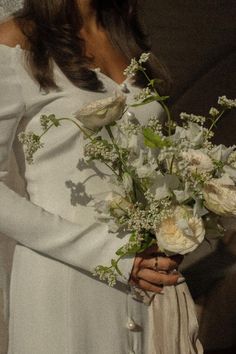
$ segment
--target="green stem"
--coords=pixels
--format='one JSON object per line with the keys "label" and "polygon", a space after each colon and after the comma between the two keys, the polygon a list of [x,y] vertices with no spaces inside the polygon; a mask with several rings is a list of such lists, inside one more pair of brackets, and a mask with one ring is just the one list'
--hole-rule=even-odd
{"label": "green stem", "polygon": [[172,174],[173,166],[175,158],[175,155],[173,155],[171,160],[170,169],[170,174]]}
{"label": "green stem", "polygon": [[221,118],[225,112],[226,110],[225,108],[212,123],[209,129],[208,130],[206,138],[210,137],[209,136],[209,134],[213,129],[214,127]]}
{"label": "green stem", "polygon": [[[81,125],[76,122],[78,121],[76,121],[71,118],[65,117],[63,117],[58,119],[57,118],[58,122],[65,121],[69,121],[76,125],[83,134],[94,144],[96,141],[89,135],[85,129],[83,129]],[[107,162],[103,161],[104,164],[119,178],[119,175],[112,166],[110,166]],[[40,137],[40,139],[56,124],[52,123],[39,137]]]}
{"label": "green stem", "polygon": [[110,126],[106,126],[106,129],[113,144],[116,150],[120,160],[122,164],[122,168],[120,172],[120,174],[126,172],[131,176],[133,183],[133,199],[131,196],[131,200],[134,202],[138,201],[137,200],[138,191],[141,191],[139,192],[143,193],[143,189],[136,177],[130,170],[127,166],[120,153],[119,147],[118,147],[116,143],[112,132]]}
{"label": "green stem", "polygon": [[104,127],[106,128],[106,129],[113,145],[119,157],[122,161],[123,163],[122,157],[120,153],[120,151],[118,145],[117,145],[114,137],[110,126],[108,125]]}
{"label": "green stem", "polygon": [[158,101],[161,105],[165,112],[167,116],[168,128],[168,135],[171,136],[171,124],[172,120],[170,111],[166,104],[161,100],[161,96],[160,95],[156,89],[154,85],[154,84],[151,83],[151,80],[144,69],[141,67],[140,66],[140,70],[144,75],[148,81],[152,88],[155,94],[160,100]]}
{"label": "green stem", "polygon": [[[69,121],[75,124],[81,131],[84,135],[92,141],[93,141],[93,140],[89,134],[74,120],[70,118],[62,117],[63,118],[58,118],[57,120],[58,122],[65,121]],[[44,136],[54,125],[55,127],[55,125],[53,122],[52,124],[48,126],[46,130],[44,130],[44,132],[39,136],[40,138]]]}

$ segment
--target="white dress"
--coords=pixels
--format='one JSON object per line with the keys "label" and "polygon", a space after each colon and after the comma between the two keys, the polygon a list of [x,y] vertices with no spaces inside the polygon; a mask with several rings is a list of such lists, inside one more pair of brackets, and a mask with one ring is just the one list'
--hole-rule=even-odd
{"label": "white dress", "polygon": [[[39,86],[32,78],[26,68],[24,61],[24,51],[18,46],[11,48],[0,44],[0,232],[16,240],[18,244],[15,250],[11,280],[9,345],[8,354],[188,354],[203,353],[197,335],[197,325],[192,301],[185,284],[165,288],[165,294],[156,296],[159,307],[158,312],[153,315],[151,308],[133,299],[126,281],[121,279],[116,287],[112,288],[95,278],[92,274],[95,266],[99,264],[108,264],[115,251],[126,242],[128,235],[117,237],[108,233],[107,226],[96,221],[93,208],[87,205],[94,195],[108,191],[108,186],[102,164],[88,169],[83,162],[83,137],[73,124],[66,122],[60,127],[52,129],[45,137],[45,147],[36,153],[34,165],[26,164],[22,147],[17,140],[17,134],[23,130],[40,132],[39,119],[41,115],[53,113],[60,117],[71,116],[86,103],[108,96],[120,88],[114,81],[97,70],[97,75],[104,82],[105,91],[100,93],[83,90],[72,85],[56,66],[55,75],[60,90],[47,93],[39,90]],[[4,182],[7,176],[9,155],[13,146],[20,173],[25,183],[25,197],[21,197],[7,187]],[[157,111],[162,112],[158,104],[154,103],[148,107],[135,109],[136,117],[142,119]],[[154,353],[149,346],[150,334],[149,325],[155,321],[158,330],[153,334],[158,342],[158,350]],[[129,258],[122,261],[121,269],[128,280],[133,260]],[[126,81],[129,92],[126,97],[131,100],[134,93],[139,90]]]}

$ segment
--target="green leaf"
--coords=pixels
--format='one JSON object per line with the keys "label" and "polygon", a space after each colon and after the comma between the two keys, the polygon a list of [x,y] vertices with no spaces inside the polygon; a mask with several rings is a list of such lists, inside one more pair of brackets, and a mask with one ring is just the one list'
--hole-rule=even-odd
{"label": "green leaf", "polygon": [[60,123],[59,118],[58,120],[54,114],[50,114],[48,117],[49,119],[54,125],[56,127],[60,126]]}
{"label": "green leaf", "polygon": [[151,95],[153,96],[149,96],[142,100],[141,102],[137,103],[131,105],[131,107],[136,107],[148,104],[155,101],[156,102],[160,102],[164,101],[170,97],[168,96],[163,96],[155,95]]}
{"label": "green leaf", "polygon": [[157,242],[155,238],[149,234],[150,235],[146,235],[145,240],[142,245],[142,246],[139,251],[139,252],[143,252],[144,251],[151,246],[155,244],[157,244]]}
{"label": "green leaf", "polygon": [[151,79],[148,85],[149,86],[150,86],[154,87],[157,81],[157,79]]}
{"label": "green leaf", "polygon": [[157,134],[153,132],[153,130],[149,128],[144,128],[143,131],[145,145],[151,148],[162,148],[171,146],[171,142]]}
{"label": "green leaf", "polygon": [[116,260],[114,258],[113,260],[112,258],[111,263],[114,268],[116,268],[117,264]]}
{"label": "green leaf", "polygon": [[142,102],[136,103],[131,105],[131,107],[136,107],[148,104],[152,102],[157,101],[158,97],[157,99],[157,96],[150,96],[146,98],[141,101]]}
{"label": "green leaf", "polygon": [[158,100],[159,101],[164,101],[168,99],[169,99],[170,96],[160,96]]}
{"label": "green leaf", "polygon": [[118,274],[122,276],[122,273],[118,267],[118,261],[117,261],[114,259],[111,260],[112,267],[116,270]]}
{"label": "green leaf", "polygon": [[158,78],[154,78],[156,79],[151,79],[149,82],[148,86],[154,87],[156,84],[160,84],[159,85],[163,83],[163,80]]}
{"label": "green leaf", "polygon": [[121,256],[123,256],[127,253],[125,252],[124,251],[124,246],[123,246],[116,251],[116,255]]}

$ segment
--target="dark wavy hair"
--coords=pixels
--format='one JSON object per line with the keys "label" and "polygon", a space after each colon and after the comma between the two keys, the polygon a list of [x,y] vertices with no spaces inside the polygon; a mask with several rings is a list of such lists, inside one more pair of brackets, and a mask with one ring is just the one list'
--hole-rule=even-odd
{"label": "dark wavy hair", "polygon": [[[91,58],[87,57],[85,53],[85,44],[83,39],[78,35],[83,25],[82,18],[76,0],[25,0],[23,9],[15,15],[15,19],[26,37],[29,45],[28,58],[28,63],[34,77],[42,89],[53,89],[57,88],[53,73],[53,62],[55,62],[67,78],[77,87],[94,91],[102,89],[102,83],[99,81],[95,72],[88,67],[91,63]],[[134,57],[138,58],[142,52],[150,51],[150,44],[147,36],[144,32],[138,18],[138,0],[92,0],[91,3],[96,11],[98,23],[107,31],[113,44],[120,49],[128,61]],[[166,71],[156,58],[152,55],[147,67],[149,74],[160,79],[159,86],[159,90],[162,94],[168,89],[169,81],[168,76]],[[136,75],[134,80],[137,85],[141,87],[145,85],[145,79],[140,75]]]}

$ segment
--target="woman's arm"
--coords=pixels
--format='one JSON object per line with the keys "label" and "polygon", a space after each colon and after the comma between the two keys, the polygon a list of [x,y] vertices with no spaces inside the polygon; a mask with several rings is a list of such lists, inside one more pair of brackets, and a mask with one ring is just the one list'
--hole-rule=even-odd
{"label": "woman's arm", "polygon": [[[21,84],[17,82],[14,68],[15,48],[2,47],[0,57],[0,232],[14,239],[18,242],[36,251],[56,259],[67,264],[93,272],[95,267],[100,264],[110,264],[110,260],[115,253],[115,251],[127,241],[128,235],[122,239],[118,237],[112,236],[108,233],[106,225],[102,224],[98,224],[94,227],[87,228],[82,225],[75,224],[49,212],[20,196],[8,188],[4,183],[8,173],[8,166],[9,158],[18,125],[25,112],[25,107],[21,92]],[[128,258],[121,261],[121,269],[126,278],[129,279],[129,273],[132,267],[133,259]]]}
{"label": "woman's arm", "polygon": [[[24,101],[21,92],[21,85],[17,82],[14,68],[15,66],[14,59],[15,49],[6,48],[1,48],[0,65],[0,180],[0,232],[12,238],[27,247],[65,263],[88,271],[93,272],[95,267],[100,264],[109,264],[117,249],[124,245],[128,240],[129,234],[122,238],[109,235],[106,224],[96,224],[90,227],[83,227],[83,222],[79,225],[68,221],[47,211],[15,193],[3,183],[8,173],[8,163],[13,141],[14,141],[17,127],[25,111]],[[148,287],[152,283],[159,284],[160,280],[168,284],[175,284],[178,276],[165,276],[163,280],[163,275],[151,271],[146,261],[137,263],[137,257],[133,271],[139,278],[139,286],[145,288],[142,281],[149,282]],[[128,281],[133,264],[133,257],[128,257],[120,261],[119,266],[124,276]],[[165,261],[167,269],[171,269],[171,265],[168,264],[168,258]],[[122,278],[123,283],[127,281]]]}

